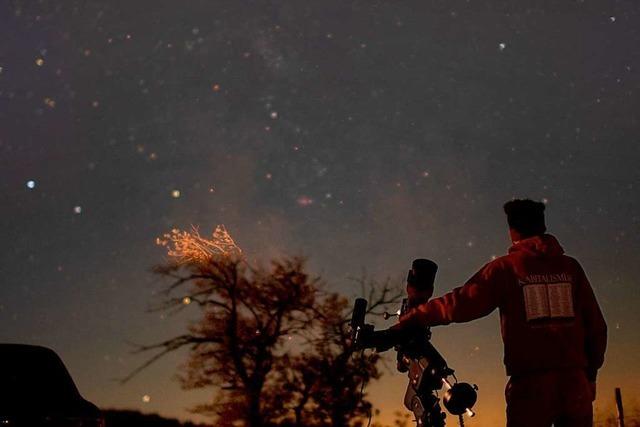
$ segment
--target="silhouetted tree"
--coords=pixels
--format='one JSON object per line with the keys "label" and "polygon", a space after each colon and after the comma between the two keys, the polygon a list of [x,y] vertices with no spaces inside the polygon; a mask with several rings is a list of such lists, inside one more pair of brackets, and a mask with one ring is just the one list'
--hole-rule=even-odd
{"label": "silhouetted tree", "polygon": [[[201,317],[189,325],[187,333],[156,344],[140,347],[138,351],[160,350],[126,379],[130,378],[165,354],[186,346],[190,349],[188,360],[179,378],[184,388],[217,387],[215,400],[198,406],[193,411],[215,417],[217,426],[269,427],[273,426],[338,427],[357,425],[371,409],[371,405],[361,393],[361,384],[381,376],[376,365],[379,355],[350,355],[349,338],[350,301],[335,293],[325,292],[323,283],[305,272],[303,259],[288,258],[272,262],[268,267],[254,267],[242,259],[239,250],[229,250],[229,241],[222,252],[218,242],[203,239],[197,234],[174,231],[172,235],[171,261],[154,269],[156,273],[171,280],[162,303],[157,309],[172,311],[195,305],[201,309]],[[401,292],[393,292],[387,282],[378,290],[369,283],[370,312],[374,312],[386,304],[398,302]]]}
{"label": "silhouetted tree", "polygon": [[[318,425],[323,426],[344,427],[358,423],[372,412],[371,404],[362,398],[361,392],[364,384],[381,376],[377,364],[380,358],[379,354],[352,353],[350,346],[350,335],[349,322],[351,315],[351,302],[338,294],[333,293],[327,295],[318,302],[316,308],[316,318],[317,326],[311,330],[315,335],[308,339],[309,346],[302,353],[286,360],[291,369],[278,370],[280,381],[291,394],[288,400],[293,418],[289,423],[297,427]],[[370,301],[369,312],[374,313],[386,304],[397,302],[400,294],[392,292],[388,282],[378,289],[370,282],[368,300]]]}

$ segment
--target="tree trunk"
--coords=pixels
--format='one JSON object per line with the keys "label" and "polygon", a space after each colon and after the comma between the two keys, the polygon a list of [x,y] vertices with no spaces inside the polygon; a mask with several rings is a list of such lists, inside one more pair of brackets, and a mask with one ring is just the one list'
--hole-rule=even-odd
{"label": "tree trunk", "polygon": [[248,408],[248,427],[263,427],[263,422],[260,409],[260,393],[251,393],[249,397]]}
{"label": "tree trunk", "polygon": [[332,427],[348,427],[345,418],[345,414],[341,411],[334,411],[331,416],[332,420]]}

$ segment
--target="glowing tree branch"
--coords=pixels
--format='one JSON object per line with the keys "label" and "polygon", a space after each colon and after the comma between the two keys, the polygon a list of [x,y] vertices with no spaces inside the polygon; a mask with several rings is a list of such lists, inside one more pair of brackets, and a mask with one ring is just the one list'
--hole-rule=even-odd
{"label": "glowing tree branch", "polygon": [[167,253],[171,257],[180,265],[189,264],[203,264],[215,259],[232,257],[237,258],[241,257],[242,251],[233,240],[223,225],[218,225],[213,233],[211,238],[206,238],[201,236],[197,227],[193,226],[191,231],[183,231],[176,229],[172,230],[156,240],[156,244],[167,247]]}

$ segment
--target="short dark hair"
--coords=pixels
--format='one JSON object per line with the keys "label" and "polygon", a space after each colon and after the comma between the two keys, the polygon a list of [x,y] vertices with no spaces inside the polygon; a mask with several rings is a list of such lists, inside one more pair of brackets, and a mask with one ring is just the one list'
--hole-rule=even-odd
{"label": "short dark hair", "polygon": [[515,199],[504,203],[504,211],[506,214],[509,227],[517,231],[524,237],[529,237],[539,235],[545,233],[546,229],[544,214],[545,207],[544,203],[535,201],[528,199]]}

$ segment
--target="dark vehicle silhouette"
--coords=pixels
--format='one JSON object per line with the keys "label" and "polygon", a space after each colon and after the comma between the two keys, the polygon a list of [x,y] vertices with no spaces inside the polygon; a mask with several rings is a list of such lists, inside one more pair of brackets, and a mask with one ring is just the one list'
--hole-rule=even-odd
{"label": "dark vehicle silhouette", "polygon": [[104,427],[104,421],[100,410],[93,404],[82,398],[62,361],[54,351],[45,347],[15,344],[0,344],[0,427]]}

